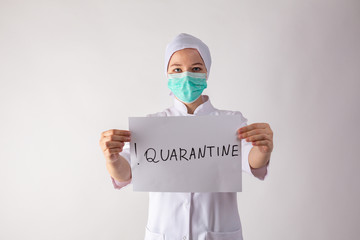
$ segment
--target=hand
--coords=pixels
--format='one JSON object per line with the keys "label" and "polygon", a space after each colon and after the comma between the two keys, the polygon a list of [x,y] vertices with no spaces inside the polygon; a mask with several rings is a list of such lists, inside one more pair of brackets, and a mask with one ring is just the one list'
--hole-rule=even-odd
{"label": "hand", "polygon": [[254,123],[241,128],[237,131],[239,140],[240,139],[246,139],[247,142],[252,142],[253,146],[257,147],[263,153],[271,153],[273,149],[273,132],[270,127],[271,126],[267,123]]}
{"label": "hand", "polygon": [[99,143],[105,157],[110,162],[115,160],[119,153],[123,151],[124,142],[130,142],[131,138],[131,134],[130,131],[124,130],[111,129],[102,133],[101,132],[101,137]]}

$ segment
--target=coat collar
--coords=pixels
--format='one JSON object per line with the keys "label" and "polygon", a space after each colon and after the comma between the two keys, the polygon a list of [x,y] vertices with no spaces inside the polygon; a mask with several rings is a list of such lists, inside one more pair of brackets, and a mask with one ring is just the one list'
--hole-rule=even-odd
{"label": "coat collar", "polygon": [[178,100],[175,96],[173,96],[174,102],[174,108],[180,112],[185,115],[204,115],[209,113],[215,111],[215,109],[211,103],[210,99],[208,95],[201,95],[201,96],[203,99],[203,103],[196,108],[194,112],[194,114],[188,114],[186,105],[182,102]]}

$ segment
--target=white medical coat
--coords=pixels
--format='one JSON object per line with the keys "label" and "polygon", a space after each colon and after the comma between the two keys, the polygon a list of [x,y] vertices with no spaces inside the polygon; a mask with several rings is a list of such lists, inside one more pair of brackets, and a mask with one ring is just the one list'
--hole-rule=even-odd
{"label": "white medical coat", "polygon": [[[148,222],[145,231],[145,240],[239,240],[243,239],[240,219],[238,211],[236,192],[203,193],[191,192],[187,193],[161,192],[149,192],[149,203]],[[241,127],[247,125],[247,119],[243,117],[242,113],[238,111],[219,110],[213,107],[207,95],[202,95],[204,102],[195,109],[194,114],[188,114],[186,106],[174,97],[174,105],[161,112],[146,115],[147,117],[158,116],[187,116],[210,115],[241,115],[242,119]],[[251,142],[247,142],[242,138],[242,170],[262,180],[267,176],[268,165],[258,169],[251,169],[248,162],[248,155],[252,147]],[[130,155],[129,144],[126,143],[123,150],[120,154],[130,162]],[[131,180],[124,182],[120,182],[112,178],[113,185],[117,190],[129,184]]]}

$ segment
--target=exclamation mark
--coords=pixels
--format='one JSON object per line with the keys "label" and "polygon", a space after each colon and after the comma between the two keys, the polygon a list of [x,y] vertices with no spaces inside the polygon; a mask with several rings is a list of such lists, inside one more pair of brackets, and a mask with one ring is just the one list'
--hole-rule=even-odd
{"label": "exclamation mark", "polygon": [[[136,160],[137,158],[137,150],[136,143],[134,143],[135,152]],[[136,164],[139,165],[139,163]]]}

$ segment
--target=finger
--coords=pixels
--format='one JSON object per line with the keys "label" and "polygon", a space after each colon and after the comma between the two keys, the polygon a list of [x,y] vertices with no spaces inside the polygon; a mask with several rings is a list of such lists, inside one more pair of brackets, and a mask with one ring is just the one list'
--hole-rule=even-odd
{"label": "finger", "polygon": [[256,135],[262,134],[266,134],[269,132],[265,129],[256,129],[243,133],[239,134],[240,139],[241,138],[245,138]]}
{"label": "finger", "polygon": [[262,140],[253,142],[251,143],[255,146],[266,146],[271,147],[271,142],[268,140]]}
{"label": "finger", "polygon": [[110,148],[108,149],[115,148],[122,148],[124,145],[124,143],[122,142],[108,141],[110,142],[105,142],[105,148]]}
{"label": "finger", "polygon": [[113,129],[103,132],[101,136],[104,136],[102,137],[107,136],[113,135],[126,136],[130,136],[131,134],[131,132],[127,130],[120,130],[116,129]]}
{"label": "finger", "polygon": [[270,126],[269,125],[268,123],[254,123],[243,127],[238,130],[238,133],[243,133],[256,129],[264,129]]}
{"label": "finger", "polygon": [[122,150],[122,148],[112,148],[110,149],[106,149],[104,152],[105,156],[110,156],[112,154],[120,153]]}
{"label": "finger", "polygon": [[248,142],[252,142],[264,140],[268,140],[271,141],[271,137],[267,134],[259,134],[249,137],[247,137],[246,140]]}
{"label": "finger", "polygon": [[124,144],[124,142],[129,142],[131,141],[130,137],[119,136],[115,135],[111,135],[111,136],[104,137],[100,139],[100,142],[99,142],[102,149],[103,150],[105,150],[107,147],[107,142],[113,142],[122,143],[123,146]]}
{"label": "finger", "polygon": [[110,136],[102,137],[100,140],[100,145],[104,145],[105,143],[110,141],[123,142],[129,142],[131,141],[131,137],[121,136],[116,135],[112,135]]}
{"label": "finger", "polygon": [[105,151],[107,148],[122,147],[124,146],[124,143],[122,142],[106,141],[101,141],[100,144],[102,151]]}
{"label": "finger", "polygon": [[107,141],[116,141],[125,142],[129,142],[131,141],[131,137],[129,136],[123,136],[115,135],[112,135],[104,137],[104,140]]}

